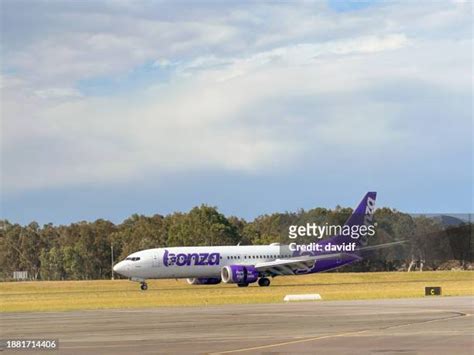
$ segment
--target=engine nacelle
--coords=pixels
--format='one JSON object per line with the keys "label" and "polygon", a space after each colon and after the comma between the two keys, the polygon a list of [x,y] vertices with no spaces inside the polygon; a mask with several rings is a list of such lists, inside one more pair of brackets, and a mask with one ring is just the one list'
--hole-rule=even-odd
{"label": "engine nacelle", "polygon": [[211,285],[218,284],[222,281],[221,280],[220,278],[188,278],[187,280],[188,284],[195,285]]}
{"label": "engine nacelle", "polygon": [[222,268],[221,273],[221,278],[224,283],[231,283],[244,284],[253,283],[257,281],[259,276],[258,272],[254,266],[248,265],[229,265],[231,266],[226,266]]}

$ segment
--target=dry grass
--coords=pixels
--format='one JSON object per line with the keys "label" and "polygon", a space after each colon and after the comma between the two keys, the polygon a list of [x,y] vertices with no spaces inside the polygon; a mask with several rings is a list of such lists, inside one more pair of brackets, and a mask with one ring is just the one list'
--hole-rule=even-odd
{"label": "dry grass", "polygon": [[385,298],[423,297],[425,286],[442,286],[444,296],[474,295],[474,272],[462,271],[448,271],[446,272],[400,273],[327,273],[304,276],[275,278],[269,288],[261,288],[254,284],[246,288],[239,288],[235,285],[189,285],[183,280],[152,280],[148,282],[150,288],[145,292],[141,291],[138,284],[127,280],[73,281],[11,282],[0,283],[0,312],[46,311],[57,311],[87,309],[159,307],[168,306],[187,306],[250,303],[264,303],[281,302],[285,294],[319,293],[324,300],[372,299]]}

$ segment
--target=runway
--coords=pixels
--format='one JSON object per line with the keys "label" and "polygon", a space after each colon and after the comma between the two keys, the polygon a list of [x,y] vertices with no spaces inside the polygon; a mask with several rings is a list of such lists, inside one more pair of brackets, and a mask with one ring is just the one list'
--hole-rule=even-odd
{"label": "runway", "polygon": [[[410,299],[350,301],[324,301],[284,304],[245,305],[118,310],[108,310],[43,313],[0,313],[1,338],[50,338],[59,340],[59,350],[50,353],[71,354],[194,353],[207,354],[212,353],[241,354],[259,353],[272,354],[315,353],[328,354],[474,354],[474,297],[433,297]],[[41,354],[49,353],[41,350]]]}

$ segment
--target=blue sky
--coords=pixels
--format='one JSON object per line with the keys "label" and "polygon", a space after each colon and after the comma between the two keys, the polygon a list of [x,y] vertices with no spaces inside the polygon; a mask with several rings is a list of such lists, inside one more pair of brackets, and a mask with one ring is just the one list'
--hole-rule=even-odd
{"label": "blue sky", "polygon": [[472,52],[472,3],[459,1],[401,1],[254,3],[121,1],[85,2],[2,1],[1,83],[2,149],[2,217],[14,222],[66,223],[104,218],[119,222],[135,212],[148,215],[185,211],[203,203],[217,206],[224,213],[251,219],[264,213],[317,207],[354,206],[367,190],[378,190],[378,204],[409,212],[472,212],[473,197]]}

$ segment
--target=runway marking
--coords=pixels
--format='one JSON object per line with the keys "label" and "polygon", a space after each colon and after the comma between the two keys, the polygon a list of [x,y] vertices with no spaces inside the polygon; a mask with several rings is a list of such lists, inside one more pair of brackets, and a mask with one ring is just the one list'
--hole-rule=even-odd
{"label": "runway marking", "polygon": [[350,336],[364,333],[376,330],[384,330],[397,328],[407,326],[418,324],[423,324],[463,317],[467,317],[471,316],[471,314],[459,312],[449,312],[455,314],[454,316],[443,318],[417,322],[408,323],[385,327],[379,328],[363,329],[365,330],[347,332],[335,334],[331,334],[309,338],[301,339],[278,343],[259,346],[216,352],[208,353],[208,355],[214,355],[225,354],[250,351],[259,350],[283,346],[308,342],[320,340],[325,339],[341,337]]}

